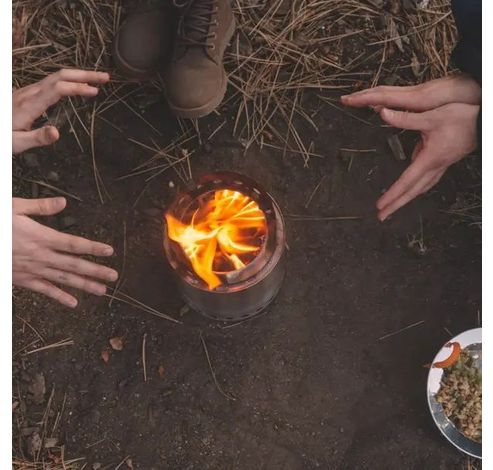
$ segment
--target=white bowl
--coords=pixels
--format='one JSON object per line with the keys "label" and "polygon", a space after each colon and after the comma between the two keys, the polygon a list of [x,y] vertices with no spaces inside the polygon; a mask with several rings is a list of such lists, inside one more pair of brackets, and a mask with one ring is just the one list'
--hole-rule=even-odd
{"label": "white bowl", "polygon": [[[437,402],[435,396],[439,389],[441,380],[444,370],[440,368],[430,368],[427,384],[427,396],[429,408],[436,425],[449,442],[463,452],[473,457],[482,459],[482,444],[472,440],[467,437],[458,430],[452,421],[447,418],[441,404]],[[462,349],[467,349],[472,354],[480,370],[482,366],[482,328],[476,328],[464,332],[451,339],[450,342],[458,342]],[[451,349],[444,345],[435,357],[433,363],[444,360],[450,356]]]}

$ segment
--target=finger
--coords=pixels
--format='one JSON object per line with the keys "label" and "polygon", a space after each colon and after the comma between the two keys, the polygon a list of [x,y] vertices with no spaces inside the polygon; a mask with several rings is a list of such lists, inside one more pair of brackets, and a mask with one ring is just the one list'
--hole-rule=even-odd
{"label": "finger", "polygon": [[50,145],[59,139],[59,133],[55,126],[47,126],[31,131],[13,131],[13,143],[12,150],[13,154],[17,154],[32,148]]}
{"label": "finger", "polygon": [[50,268],[45,268],[40,274],[45,278],[52,281],[82,290],[95,295],[101,296],[106,293],[106,286],[100,283],[69,272],[59,270]]}
{"label": "finger", "polygon": [[77,257],[54,252],[53,251],[45,261],[53,268],[82,276],[113,282],[117,280],[118,274],[115,270],[99,264]]}
{"label": "finger", "polygon": [[82,83],[63,81],[58,81],[48,88],[42,96],[43,107],[47,108],[58,102],[61,98],[69,96],[78,96],[93,97],[97,95],[99,91],[97,87],[91,86],[86,83]]}
{"label": "finger", "polygon": [[53,198],[30,199],[14,198],[13,201],[13,209],[16,214],[27,215],[36,215],[45,216],[54,215],[62,211],[66,206],[66,199],[62,197],[57,197]]}
{"label": "finger", "polygon": [[62,69],[48,77],[48,81],[63,81],[84,83],[103,84],[107,83],[110,79],[110,75],[105,72],[91,71],[75,69]]}
{"label": "finger", "polygon": [[414,162],[405,170],[397,181],[383,195],[377,202],[377,208],[381,210],[388,205],[401,196],[418,183],[419,180],[427,171],[423,163],[423,159],[420,158]]}
{"label": "finger", "polygon": [[78,303],[77,299],[49,282],[41,279],[34,279],[24,283],[23,287],[25,287],[34,291],[45,295],[57,301],[62,304],[71,308],[75,308]]}
{"label": "finger", "polygon": [[347,95],[341,97],[341,102],[345,105],[355,107],[373,107],[378,106],[394,108],[403,108],[416,111],[426,109],[426,103],[423,103],[423,99],[417,91],[417,87],[405,87],[379,86]]}
{"label": "finger", "polygon": [[430,118],[428,112],[417,113],[397,111],[386,108],[380,109],[380,115],[383,120],[384,121],[394,127],[404,129],[420,131],[425,131],[430,129]]}
{"label": "finger", "polygon": [[425,187],[424,186],[423,193],[424,193],[428,191],[434,186],[436,185],[443,175],[445,171],[446,170],[439,170],[437,173]]}
{"label": "finger", "polygon": [[105,256],[105,257],[113,255],[114,251],[110,245],[90,240],[80,237],[59,232],[58,231],[56,237],[53,238],[51,246],[54,249],[61,251],[82,255]]}
{"label": "finger", "polygon": [[405,205],[409,202],[425,192],[438,181],[439,177],[436,180],[436,173],[434,172],[422,177],[420,181],[412,188],[379,211],[378,216],[379,220],[383,222],[386,218]]}

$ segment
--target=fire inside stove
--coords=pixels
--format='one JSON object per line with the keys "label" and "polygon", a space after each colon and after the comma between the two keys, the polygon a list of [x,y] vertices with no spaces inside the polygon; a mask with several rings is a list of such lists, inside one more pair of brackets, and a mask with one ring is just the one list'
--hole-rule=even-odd
{"label": "fire inside stove", "polygon": [[211,291],[224,283],[224,275],[245,268],[259,253],[265,240],[267,229],[266,217],[256,201],[238,191],[227,189],[223,189],[210,192],[201,196],[189,210],[182,221],[178,220],[170,214],[166,214],[168,237],[180,245],[189,261],[196,275],[204,281]]}
{"label": "fire inside stove", "polygon": [[209,317],[224,321],[240,320],[257,314],[267,307],[279,291],[284,275],[285,228],[283,218],[279,207],[271,196],[249,177],[231,172],[215,172],[201,176],[192,188],[178,195],[168,208],[165,217],[164,246],[167,259],[175,277],[178,289],[184,301],[193,309]]}

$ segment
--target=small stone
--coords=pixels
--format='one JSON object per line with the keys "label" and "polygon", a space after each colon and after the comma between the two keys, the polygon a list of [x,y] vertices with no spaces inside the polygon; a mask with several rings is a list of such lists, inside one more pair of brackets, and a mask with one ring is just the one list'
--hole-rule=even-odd
{"label": "small stone", "polygon": [[105,363],[109,363],[108,362],[110,358],[110,354],[109,350],[106,349],[101,352],[101,358]]}
{"label": "small stone", "polygon": [[111,346],[114,350],[121,351],[123,348],[123,337],[114,337],[110,339],[109,342]]}
{"label": "small stone", "polygon": [[179,313],[180,317],[182,317],[188,313],[190,312],[190,308],[187,303],[180,308]]}
{"label": "small stone", "polygon": [[58,440],[57,438],[53,437],[49,437],[44,439],[44,447],[48,449],[52,448],[57,446]]}
{"label": "small stone", "polygon": [[102,468],[102,464],[99,462],[94,462],[92,466],[92,470],[100,470]]}
{"label": "small stone", "polygon": [[77,220],[75,217],[69,216],[65,216],[67,217],[63,217],[61,221],[61,224],[63,228],[69,228],[77,224]]}
{"label": "small stone", "polygon": [[170,189],[171,187],[171,189],[175,188],[175,185],[173,181],[169,181],[168,185]]}
{"label": "small stone", "polygon": [[58,173],[54,171],[49,171],[46,177],[49,181],[56,182],[58,182],[60,178]]}

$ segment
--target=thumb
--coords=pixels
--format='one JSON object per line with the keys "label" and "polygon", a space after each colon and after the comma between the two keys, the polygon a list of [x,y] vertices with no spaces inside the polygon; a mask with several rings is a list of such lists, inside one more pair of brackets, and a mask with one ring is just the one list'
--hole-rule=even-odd
{"label": "thumb", "polygon": [[13,209],[16,214],[25,215],[38,215],[45,216],[54,215],[62,211],[66,206],[66,199],[62,197],[56,197],[52,198],[30,199],[13,198]]}
{"label": "thumb", "polygon": [[50,145],[59,139],[59,133],[56,127],[52,126],[45,126],[41,128],[29,131],[14,131],[12,141],[12,152],[16,154],[32,148]]}
{"label": "thumb", "polygon": [[420,131],[428,130],[430,126],[429,123],[429,117],[427,112],[421,113],[417,113],[397,111],[386,108],[382,108],[380,111],[380,116],[382,120],[394,127],[404,129]]}

